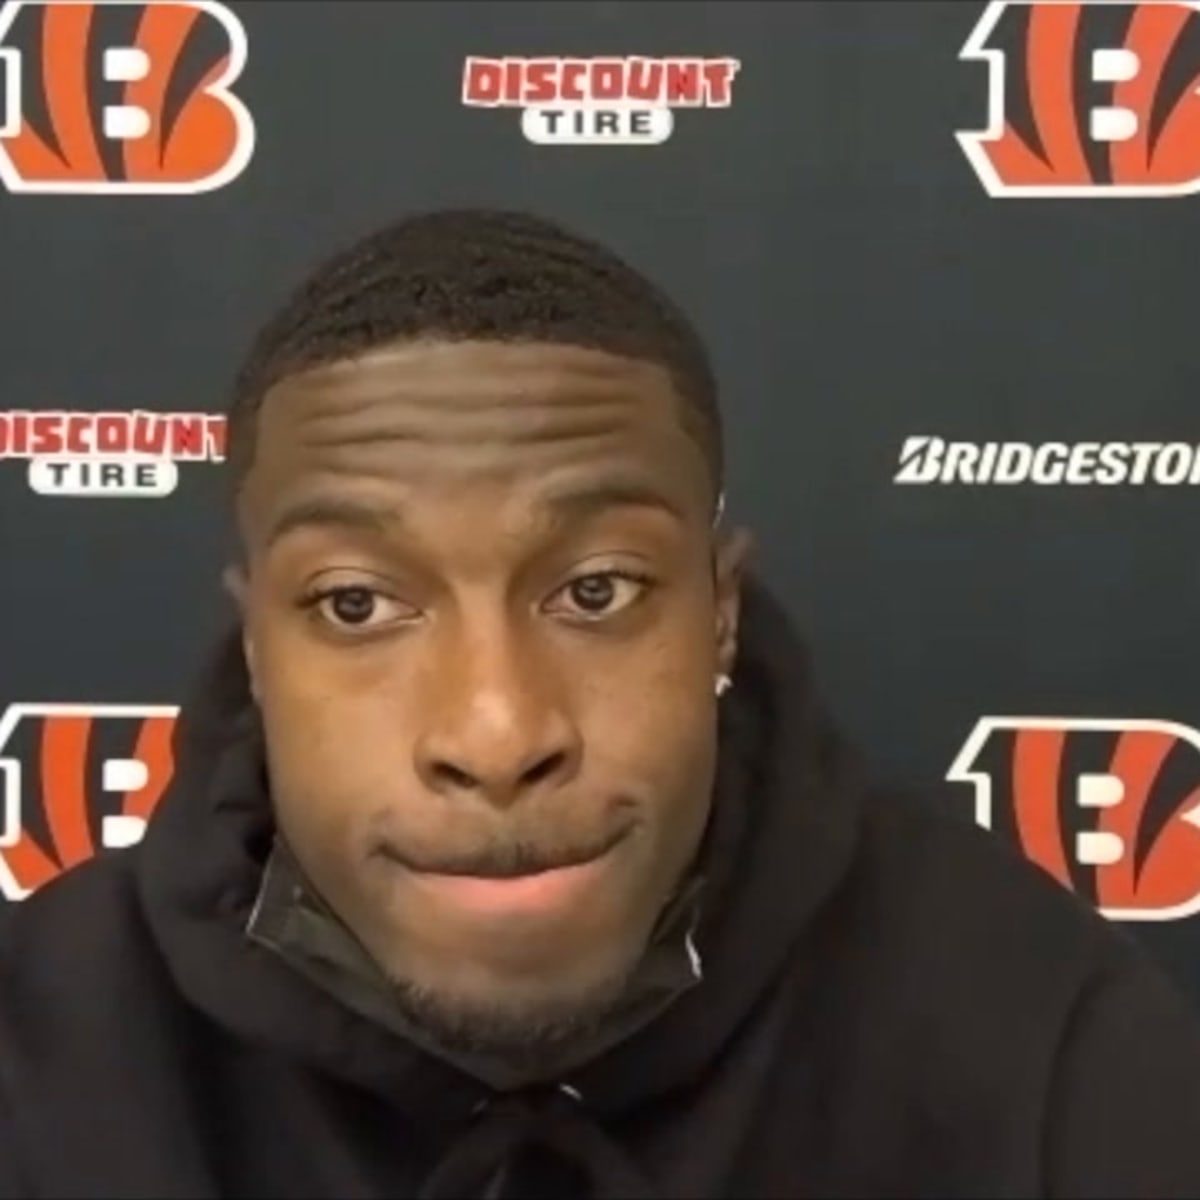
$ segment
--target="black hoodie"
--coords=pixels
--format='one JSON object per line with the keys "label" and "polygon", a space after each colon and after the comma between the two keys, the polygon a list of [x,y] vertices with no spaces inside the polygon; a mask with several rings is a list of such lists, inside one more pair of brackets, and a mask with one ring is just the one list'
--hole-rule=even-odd
{"label": "black hoodie", "polygon": [[[441,1055],[386,1019],[386,993],[355,960],[352,942],[274,845],[258,726],[235,637],[222,648],[179,724],[176,778],[141,844],[83,865],[4,914],[0,945],[0,1194],[7,1197],[388,1197],[501,1195],[871,1197],[1183,1197],[1200,1193],[1200,1023],[1132,943],[989,834],[904,799],[865,792],[812,698],[804,656],[781,610],[757,587],[748,588],[735,688],[723,699],[714,819],[685,902],[661,933],[657,999],[592,1058],[535,1085],[497,1089],[489,1073]],[[669,951],[683,944],[694,971],[685,979]],[[274,935],[262,936],[264,908],[275,908]]]}

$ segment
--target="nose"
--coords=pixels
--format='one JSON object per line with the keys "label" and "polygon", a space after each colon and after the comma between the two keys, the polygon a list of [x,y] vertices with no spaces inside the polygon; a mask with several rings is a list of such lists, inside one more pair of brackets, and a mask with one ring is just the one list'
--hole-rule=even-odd
{"label": "nose", "polygon": [[448,798],[472,796],[506,809],[537,790],[553,790],[577,774],[583,752],[580,734],[553,679],[513,648],[493,643],[485,647],[476,642],[469,652],[457,654],[439,670],[435,696],[424,707],[424,726],[415,746],[415,769],[428,790]]}

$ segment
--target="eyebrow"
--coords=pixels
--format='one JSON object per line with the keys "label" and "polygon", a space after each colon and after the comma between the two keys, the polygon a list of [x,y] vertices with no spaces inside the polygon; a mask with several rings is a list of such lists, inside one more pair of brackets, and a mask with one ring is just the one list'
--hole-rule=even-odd
{"label": "eyebrow", "polygon": [[680,506],[663,491],[646,480],[630,478],[622,480],[612,479],[565,487],[560,491],[552,492],[541,499],[541,503],[548,509],[567,520],[581,519],[608,508],[649,508],[663,511],[679,520],[684,520],[684,514]]}
{"label": "eyebrow", "polygon": [[296,501],[283,510],[271,524],[266,535],[265,544],[268,549],[286,536],[298,530],[309,528],[327,528],[352,529],[379,536],[385,533],[389,524],[395,521],[398,513],[392,508],[347,498],[317,495]]}
{"label": "eyebrow", "polygon": [[[328,495],[315,495],[296,501],[285,508],[271,524],[264,543],[268,549],[289,534],[305,528],[330,528],[354,530],[376,536],[385,536],[404,515],[399,507]],[[647,508],[660,510],[681,521],[685,519],[681,507],[648,481],[612,480],[582,486],[566,487],[541,499],[540,503],[556,517],[567,522],[578,521],[609,508]]]}

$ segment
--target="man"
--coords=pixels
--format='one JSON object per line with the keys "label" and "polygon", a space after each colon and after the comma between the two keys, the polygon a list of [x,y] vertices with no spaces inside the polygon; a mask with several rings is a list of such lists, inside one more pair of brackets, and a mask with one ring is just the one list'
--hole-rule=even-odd
{"label": "man", "polygon": [[368,1197],[513,1196],[1186,1196],[1200,1188],[1200,1027],[1133,944],[985,832],[865,788],[814,701],[801,648],[777,603],[744,573],[746,540],[721,521],[721,442],[714,383],[701,343],[672,305],[613,255],[552,225],[516,214],[442,213],[411,220],[374,236],[319,270],[260,337],[232,402],[230,462],[244,557],[228,576],[242,616],[180,717],[175,781],[140,845],[82,866],[7,914],[0,961],[0,1167],[6,1196]]}

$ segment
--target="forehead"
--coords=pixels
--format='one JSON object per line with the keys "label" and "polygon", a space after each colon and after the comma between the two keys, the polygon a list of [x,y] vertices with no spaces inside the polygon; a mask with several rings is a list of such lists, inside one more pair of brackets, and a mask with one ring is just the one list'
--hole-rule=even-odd
{"label": "forehead", "polygon": [[554,405],[619,404],[639,407],[648,420],[674,414],[679,401],[668,372],[657,364],[584,347],[533,342],[446,341],[425,339],[400,341],[351,358],[308,369],[282,380],[267,392],[262,413],[279,431],[306,419],[332,419],[355,407],[385,403],[429,410],[429,417],[449,419],[500,405],[501,430],[529,416],[521,408],[529,403]]}
{"label": "forehead", "polygon": [[460,501],[489,488],[536,503],[541,494],[599,485],[657,490],[669,506],[705,508],[708,483],[702,454],[681,420],[683,404],[667,371],[658,365],[590,349],[546,344],[418,341],[386,346],[352,360],[312,369],[280,382],[267,393],[260,412],[255,458],[244,488],[245,506],[264,520],[278,507],[304,498],[306,492],[370,488],[381,489],[399,505],[407,498],[433,499],[437,493]]}

